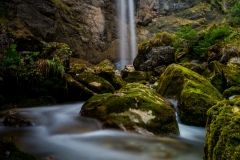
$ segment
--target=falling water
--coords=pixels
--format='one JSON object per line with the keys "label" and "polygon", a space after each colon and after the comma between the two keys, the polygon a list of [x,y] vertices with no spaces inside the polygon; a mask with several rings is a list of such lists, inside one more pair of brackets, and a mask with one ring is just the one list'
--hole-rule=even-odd
{"label": "falling water", "polygon": [[[136,55],[136,37],[135,28],[134,7],[134,0],[119,0],[118,3],[118,17],[120,21],[119,24],[119,31],[120,45],[119,49],[120,55],[120,60],[118,64],[117,65],[117,69],[122,70],[126,64],[127,65],[132,64],[134,59]],[[129,22],[129,28],[127,25]],[[130,35],[130,39],[128,38]]]}
{"label": "falling water", "polygon": [[136,36],[135,25],[134,10],[134,0],[130,0],[128,1],[129,5],[129,15],[130,31],[130,38],[131,38],[130,42],[131,46],[130,45],[131,51],[131,57],[130,59],[132,63],[134,58],[135,58],[136,54]]}

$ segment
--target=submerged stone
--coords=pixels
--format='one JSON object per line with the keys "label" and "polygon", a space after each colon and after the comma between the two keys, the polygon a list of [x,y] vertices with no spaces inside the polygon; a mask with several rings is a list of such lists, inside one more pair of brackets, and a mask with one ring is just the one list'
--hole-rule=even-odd
{"label": "submerged stone", "polygon": [[138,83],[132,83],[128,84],[114,94],[106,93],[108,94],[95,95],[84,104],[80,112],[82,116],[86,116],[96,118],[101,121],[104,126],[108,128],[116,128],[124,130],[137,132],[139,133],[143,133],[143,131],[160,135],[179,135],[179,130],[174,111],[166,102],[162,97],[153,90],[146,86]]}
{"label": "submerged stone", "polygon": [[180,118],[182,123],[190,125],[201,126],[205,126],[206,122],[206,116],[207,110],[215,104],[222,99],[221,93],[206,79],[202,76],[186,68],[176,64],[173,64],[169,66],[161,76],[157,88],[157,92],[164,97],[177,99],[179,101],[178,112]]}

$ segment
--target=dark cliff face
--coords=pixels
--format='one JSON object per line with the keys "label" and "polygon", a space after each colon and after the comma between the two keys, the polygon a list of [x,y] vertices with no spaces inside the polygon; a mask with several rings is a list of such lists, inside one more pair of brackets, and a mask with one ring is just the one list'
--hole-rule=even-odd
{"label": "dark cliff face", "polygon": [[72,49],[74,54],[79,57],[87,60],[93,63],[97,63],[107,58],[113,61],[116,58],[115,51],[117,39],[117,26],[113,2],[109,0],[37,0],[39,1],[31,0],[9,0],[2,3],[2,8],[4,8],[4,17],[7,18],[0,17],[2,20],[0,23],[2,28],[0,32],[0,39],[1,47],[0,52],[2,52],[9,47],[9,44],[14,43],[15,40],[20,38],[37,39],[41,41],[50,42],[55,41],[69,44]]}

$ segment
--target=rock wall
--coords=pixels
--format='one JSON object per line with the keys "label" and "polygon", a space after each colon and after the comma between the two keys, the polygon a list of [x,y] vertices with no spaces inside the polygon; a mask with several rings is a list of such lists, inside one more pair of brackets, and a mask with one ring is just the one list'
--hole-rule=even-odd
{"label": "rock wall", "polygon": [[93,63],[97,63],[107,58],[113,61],[116,57],[115,53],[116,53],[115,49],[117,44],[117,26],[113,2],[109,0],[37,0],[39,1],[31,0],[9,0],[1,3],[4,10],[4,16],[0,16],[0,23],[2,26],[0,33],[0,47],[1,45],[0,53],[2,53],[8,48],[10,44],[20,38],[29,39],[38,39],[41,41],[50,42],[55,41],[69,44],[69,46],[73,49],[73,53],[78,57],[85,59]]}

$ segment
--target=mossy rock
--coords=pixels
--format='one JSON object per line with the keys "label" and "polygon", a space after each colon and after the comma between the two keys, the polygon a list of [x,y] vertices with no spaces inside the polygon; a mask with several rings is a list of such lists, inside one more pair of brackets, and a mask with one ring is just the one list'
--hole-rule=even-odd
{"label": "mossy rock", "polygon": [[206,116],[207,110],[215,104],[222,99],[221,93],[206,79],[202,76],[186,68],[176,64],[171,64],[161,76],[157,88],[157,92],[164,97],[173,98],[179,100],[179,108],[178,112],[181,122],[185,124],[197,126],[205,126],[206,122]]}
{"label": "mossy rock", "polygon": [[127,76],[124,80],[129,83],[144,81],[148,81],[148,72],[140,71],[131,71],[133,72],[129,72]]}
{"label": "mossy rock", "polygon": [[70,57],[70,71],[69,69],[68,74],[73,75],[79,74],[83,72],[86,68],[89,68],[93,66],[93,64],[89,63],[89,62],[79,58],[76,58]]}
{"label": "mossy rock", "polygon": [[224,76],[226,80],[227,86],[228,88],[232,86],[240,86],[240,63],[230,62],[232,63],[228,63],[227,65],[228,66],[224,68]]}
{"label": "mossy rock", "polygon": [[170,34],[166,32],[160,32],[158,33],[153,37],[151,39],[147,39],[138,45],[138,52],[139,54],[143,54],[149,51],[152,47],[163,46],[167,46],[172,45],[172,44],[174,41],[173,36]]}
{"label": "mossy rock", "polygon": [[19,106],[20,107],[26,108],[27,107],[31,107],[44,106],[53,105],[57,103],[55,98],[51,96],[41,96],[41,97],[34,99],[28,99],[21,102]]}
{"label": "mossy rock", "polygon": [[227,87],[227,83],[224,75],[224,69],[226,66],[222,64],[217,61],[214,61],[210,62],[205,70],[202,74],[205,78],[209,80],[215,88],[217,88],[222,94],[223,92]]}
{"label": "mossy rock", "polygon": [[106,60],[103,61],[93,67],[92,68],[97,75],[103,78],[108,81],[108,82],[112,84],[112,86],[117,90],[124,86],[124,80],[123,82],[122,77],[115,72],[114,66],[110,61],[106,59]]}
{"label": "mossy rock", "polygon": [[1,94],[0,97],[0,106],[2,106],[4,104],[5,100],[5,99]]}
{"label": "mossy rock", "polygon": [[207,133],[206,136],[206,140],[204,149],[205,155],[204,159],[207,160],[211,159],[212,160],[235,160],[239,159],[240,155],[240,137],[239,133],[240,127],[240,99],[239,97],[231,100],[224,100],[218,103],[208,110],[207,114],[208,118],[206,126]]}
{"label": "mossy rock", "polygon": [[127,77],[130,72],[136,71],[135,70],[135,69],[133,65],[129,65],[125,66],[126,67],[122,70],[121,71],[121,75],[122,79],[128,78]]}
{"label": "mossy rock", "polygon": [[95,93],[82,84],[77,81],[68,74],[65,74],[65,77],[67,81],[68,97],[67,99],[71,101],[87,100],[92,97]]}
{"label": "mossy rock", "polygon": [[[0,159],[3,160],[35,160],[37,159],[33,156],[27,153],[20,151],[17,147],[12,141],[0,139]],[[10,153],[8,157],[7,158],[6,151],[9,151]]]}
{"label": "mossy rock", "polygon": [[240,95],[240,86],[233,86],[229,88],[224,91],[222,95],[223,95],[224,98],[228,98],[235,95]]}
{"label": "mossy rock", "polygon": [[96,118],[101,121],[104,125],[109,126],[116,128],[121,128],[130,131],[138,132],[138,128],[141,128],[155,134],[160,135],[178,135],[179,133],[178,125],[176,121],[176,117],[174,111],[165,101],[162,97],[153,90],[146,86],[138,83],[132,83],[128,84],[119,90],[114,94],[106,93],[108,94],[95,95],[90,99],[82,106],[81,113],[82,116],[86,116]]}
{"label": "mossy rock", "polygon": [[109,82],[102,78],[90,72],[84,72],[79,75],[73,78],[77,81],[81,83],[91,90],[96,93],[101,93],[99,94],[106,93],[112,93],[116,90],[114,88]]}

